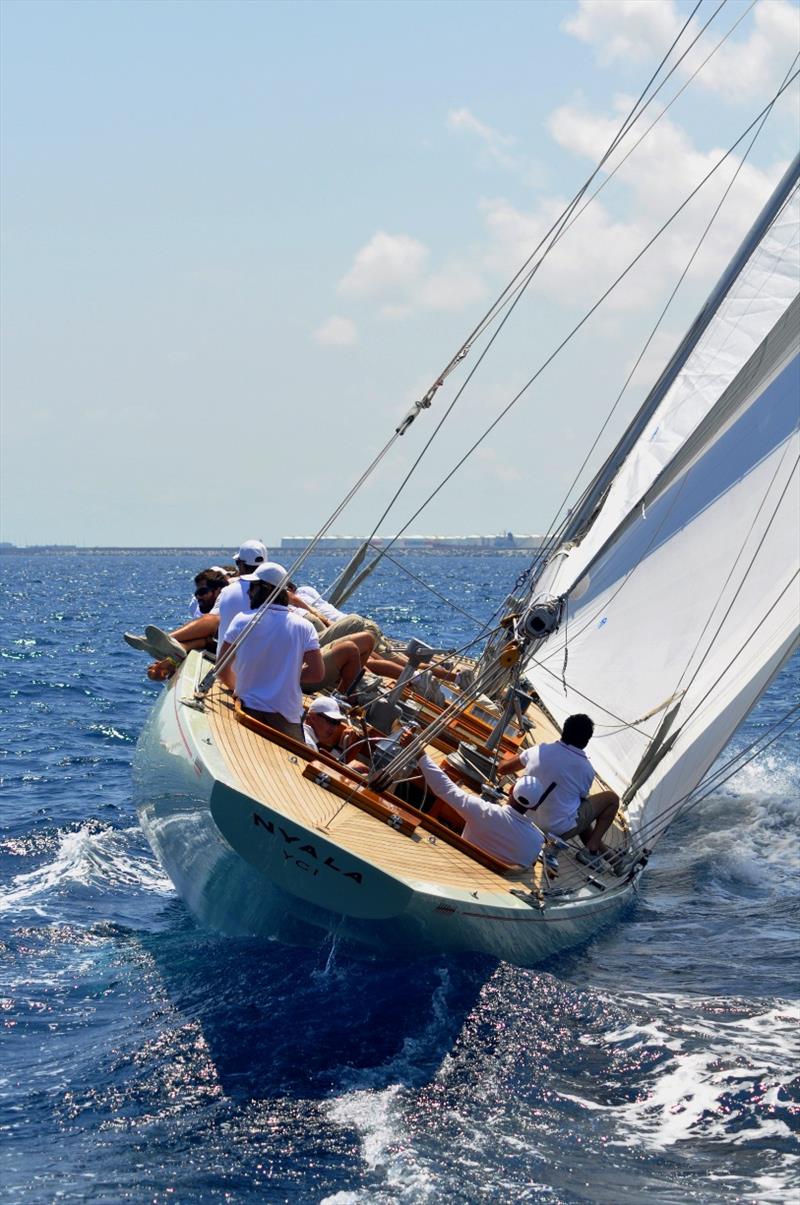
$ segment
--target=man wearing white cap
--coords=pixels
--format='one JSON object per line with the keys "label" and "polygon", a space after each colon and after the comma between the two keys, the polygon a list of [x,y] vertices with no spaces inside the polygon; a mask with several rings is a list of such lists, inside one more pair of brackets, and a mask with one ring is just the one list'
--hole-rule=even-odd
{"label": "man wearing white cap", "polygon": [[535,862],[544,844],[544,835],[533,822],[533,811],[524,803],[512,797],[505,803],[492,803],[456,785],[428,754],[422,754],[417,763],[425,781],[434,794],[455,809],[466,820],[462,835],[465,839],[490,854],[511,864],[527,867]]}
{"label": "man wearing white cap", "polygon": [[[288,594],[284,585],[236,651],[233,669],[229,666],[220,675],[223,681],[236,691],[246,712],[262,722],[302,742],[303,738],[302,718],[303,702],[300,680],[303,673],[320,680],[324,674],[324,665],[316,632],[311,623],[289,605]],[[241,579],[249,594],[247,606],[257,610],[283,584],[286,570],[276,563],[266,562]],[[221,660],[253,620],[253,610],[236,614],[229,624],[220,653]]]}
{"label": "man wearing white cap", "polygon": [[348,743],[348,736],[352,736],[352,731],[346,724],[346,716],[336,699],[328,696],[321,696],[313,701],[308,708],[303,724],[305,743],[316,752],[321,750],[339,759],[343,758]]}
{"label": "man wearing white cap", "polygon": [[227,630],[233,619],[241,612],[248,612],[250,608],[249,593],[249,581],[244,579],[255,572],[258,565],[267,562],[267,549],[261,541],[251,538],[242,543],[235,557],[235,562],[239,570],[240,576],[221,592],[218,598],[219,621],[218,632],[218,641],[220,645],[226,638]]}
{"label": "man wearing white cap", "polygon": [[265,604],[277,587],[281,587],[259,621],[249,632],[236,653],[233,667],[227,666],[220,675],[222,681],[235,691],[247,713],[303,742],[301,684],[308,691],[335,688],[348,689],[359,675],[373,647],[372,637],[366,633],[336,642],[320,652],[319,641],[313,625],[292,605],[285,585],[286,569],[277,563],[265,562],[241,580],[247,585],[249,610],[238,614],[227,627],[218,658],[222,661],[253,619],[253,611]]}

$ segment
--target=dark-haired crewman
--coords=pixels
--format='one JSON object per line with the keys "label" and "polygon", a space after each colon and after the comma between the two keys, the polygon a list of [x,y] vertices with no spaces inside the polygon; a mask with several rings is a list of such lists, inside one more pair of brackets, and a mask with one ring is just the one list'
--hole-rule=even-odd
{"label": "dark-haired crewman", "polygon": [[251,624],[253,613],[264,605],[278,587],[277,593],[236,651],[233,666],[225,666],[219,676],[222,682],[237,694],[245,711],[266,724],[302,742],[303,691],[331,690],[337,688],[346,693],[360,675],[374,644],[369,633],[361,633],[348,640],[337,641],[321,652],[316,631],[304,614],[292,605],[285,585],[286,569],[277,563],[265,562],[243,579],[248,585],[250,610],[238,614],[229,625],[220,649],[220,661],[227,657],[228,651]]}
{"label": "dark-haired crewman", "polygon": [[513,789],[513,797],[530,808],[532,817],[540,830],[565,838],[579,835],[589,854],[598,855],[610,852],[601,840],[613,823],[619,807],[619,796],[610,789],[588,797],[596,773],[585,751],[594,731],[593,721],[586,714],[574,714],[565,719],[560,741],[531,746],[499,763],[498,774],[522,773]]}

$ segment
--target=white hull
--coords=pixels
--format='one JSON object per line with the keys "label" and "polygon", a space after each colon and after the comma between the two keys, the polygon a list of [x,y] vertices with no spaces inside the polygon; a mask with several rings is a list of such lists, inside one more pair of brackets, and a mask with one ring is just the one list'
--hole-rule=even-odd
{"label": "white hull", "polygon": [[[272,937],[304,943],[309,938],[308,927],[336,935],[383,955],[432,951],[478,951],[527,966],[587,939],[603,925],[617,918],[632,897],[633,885],[616,881],[601,892],[588,886],[569,897],[541,901],[521,884],[506,881],[461,857],[475,878],[461,886],[435,880],[421,865],[419,876],[391,872],[392,850],[399,843],[407,857],[410,840],[376,819],[358,814],[359,821],[372,827],[372,857],[357,842],[332,839],[317,825],[298,823],[277,780],[264,784],[257,799],[238,784],[205,713],[184,705],[180,699],[190,696],[199,660],[193,656],[156,705],[138,744],[135,766],[136,797],[141,824],[155,852],[188,908],[202,924],[227,935]],[[430,859],[432,839],[422,836],[419,857]],[[320,788],[307,785],[330,808],[330,796]],[[297,759],[283,752],[284,761],[298,774]],[[386,848],[387,858],[373,856]]]}

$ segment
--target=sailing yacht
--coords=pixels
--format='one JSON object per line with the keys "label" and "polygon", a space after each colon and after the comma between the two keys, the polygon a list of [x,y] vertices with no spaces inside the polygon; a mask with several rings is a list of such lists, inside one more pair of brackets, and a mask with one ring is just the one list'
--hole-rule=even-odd
{"label": "sailing yacht", "polygon": [[[223,933],[303,941],[323,931],[372,952],[480,951],[526,966],[582,941],[625,910],[654,847],[673,822],[784,731],[793,717],[776,719],[755,745],[719,761],[733,733],[798,645],[798,542],[800,157],[792,163],[634,419],[563,525],[546,541],[460,690],[452,688],[442,706],[419,693],[415,667],[430,651],[413,644],[408,670],[362,707],[364,728],[380,734],[382,755],[365,770],[346,766],[248,717],[217,679],[218,667],[193,651],[165,688],[139,741],[134,771],[138,811],[144,832],[183,900],[199,921]],[[472,789],[497,787],[497,761],[531,744],[556,740],[567,715],[584,710],[596,720],[591,756],[597,775],[593,790],[613,789],[623,803],[608,840],[618,857],[587,864],[579,842],[551,841],[533,868],[511,866],[471,845],[441,802],[429,809],[403,787],[417,755],[426,749]],[[340,605],[364,577],[363,548],[333,591]],[[395,439],[429,406],[442,377],[396,430]],[[407,748],[393,738],[411,717],[419,729]]]}

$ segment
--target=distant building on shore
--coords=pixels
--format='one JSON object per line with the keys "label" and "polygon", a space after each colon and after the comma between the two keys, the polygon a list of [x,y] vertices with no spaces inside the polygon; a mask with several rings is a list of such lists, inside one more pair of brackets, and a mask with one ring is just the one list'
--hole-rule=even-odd
{"label": "distant building on shore", "polygon": [[[539,535],[516,535],[510,531],[499,535],[437,536],[408,535],[392,540],[375,536],[370,543],[377,549],[389,544],[396,550],[453,551],[479,550],[484,551],[537,551],[544,542],[544,537]],[[354,551],[360,547],[364,537],[348,536],[323,536],[315,548],[319,551]],[[300,553],[305,550],[314,537],[307,536],[286,536],[281,539],[280,548],[282,552]]]}

